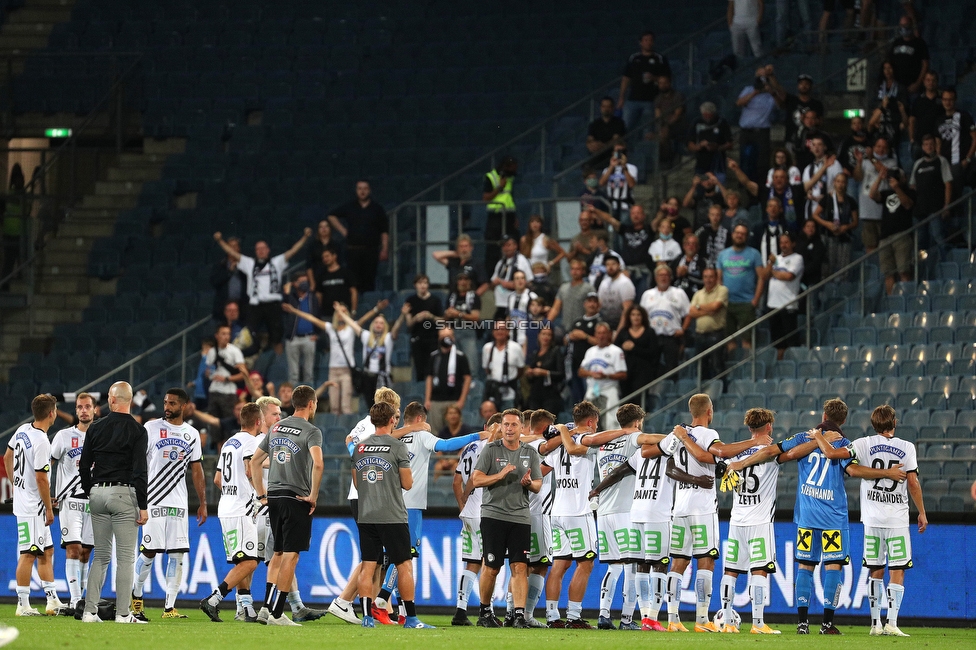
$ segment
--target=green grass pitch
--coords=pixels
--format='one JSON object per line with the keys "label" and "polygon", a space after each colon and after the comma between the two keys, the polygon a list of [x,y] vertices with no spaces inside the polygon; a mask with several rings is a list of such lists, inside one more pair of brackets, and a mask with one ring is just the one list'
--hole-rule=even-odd
{"label": "green grass pitch", "polygon": [[[558,644],[559,650],[586,649],[620,644],[665,645],[675,650],[696,650],[705,644],[716,648],[753,647],[763,644],[779,647],[822,647],[823,638],[816,634],[805,637],[796,637],[794,625],[773,625],[784,632],[782,636],[764,637],[748,634],[749,623],[743,625],[745,633],[737,635],[669,634],[646,632],[486,629],[474,627],[453,629],[447,616],[421,616],[422,620],[439,627],[432,630],[404,630],[397,627],[382,627],[366,630],[329,616],[298,628],[279,628],[233,622],[233,604],[222,624],[212,623],[189,603],[181,603],[180,610],[191,618],[184,620],[160,620],[161,609],[145,610],[152,621],[149,625],[85,624],[67,617],[15,618],[13,605],[0,607],[0,620],[19,629],[20,637],[8,647],[29,649],[80,649],[124,648],[135,650],[247,650],[252,648],[266,650],[272,647],[315,647],[319,644],[337,648],[419,650],[439,648],[463,648],[467,650],[523,650],[545,643]],[[912,638],[868,637],[868,627],[839,625],[845,636],[830,639],[831,647],[887,648],[892,646],[938,648],[976,648],[976,630],[959,628],[903,628]]]}

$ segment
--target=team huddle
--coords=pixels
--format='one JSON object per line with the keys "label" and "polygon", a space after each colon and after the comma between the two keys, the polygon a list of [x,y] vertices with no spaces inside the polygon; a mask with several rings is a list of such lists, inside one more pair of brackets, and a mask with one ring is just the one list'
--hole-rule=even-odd
{"label": "team huddle", "polygon": [[[482,432],[445,440],[430,434],[425,406],[413,401],[400,412],[400,398],[391,388],[380,388],[369,413],[346,437],[353,475],[349,501],[358,526],[362,561],[327,611],[348,623],[428,628],[416,615],[412,559],[420,554],[430,460],[435,452],[460,452],[453,488],[460,510],[463,566],[452,625],[469,627],[468,600],[477,583],[481,605],[476,625],[486,627],[593,629],[582,617],[583,599],[596,557],[608,566],[600,588],[599,629],[689,632],[678,616],[682,579],[694,560],[695,632],[739,633],[741,616],[732,608],[737,578],[747,574],[753,634],[778,634],[763,619],[777,558],[773,523],[781,464],[795,460],[799,476],[794,513],[798,634],[808,634],[815,568],[823,563],[824,611],[820,634],[841,634],[832,621],[840,599],[842,568],[851,561],[845,475],[859,480],[872,635],[906,636],[897,626],[906,570],[912,566],[908,497],[917,506],[919,533],[927,527],[913,444],[895,437],[895,412],[889,405],[876,408],[870,417],[875,434],[850,442],[841,430],[849,411],[841,399],[827,400],[820,426],[775,444],[771,437],[775,413],[758,407],[744,414],[751,438],[728,444],[711,427],[714,409],[708,395],[694,395],[688,403],[692,420],[665,434],[643,433],[644,411],[625,403],[615,412],[620,429],[599,431],[600,411],[587,400],[574,406],[572,423],[557,424],[552,412],[509,409],[490,418]],[[295,575],[300,553],[309,550],[312,518],[323,470],[322,433],[313,423],[317,398],[309,386],[294,390],[295,415],[282,419],[279,400],[265,396],[241,409],[241,431],[223,443],[213,481],[220,491],[218,511],[230,572],[199,608],[214,622],[221,622],[219,604],[236,591],[236,621],[292,626],[325,615],[303,604]],[[42,395],[32,401],[34,421],[19,428],[9,442],[4,464],[13,482],[20,558],[17,569],[17,616],[41,616],[28,602],[34,562],[46,595],[46,615],[71,614],[87,623],[101,620],[85,604],[88,569],[94,542],[87,490],[91,485],[84,443],[96,409],[93,396],[81,393],[76,400],[77,424],[47,439],[57,414],[55,398]],[[118,587],[118,622],[147,622],[142,598],[156,555],[166,555],[164,619],[187,618],[175,608],[189,545],[188,474],[199,498],[198,524],[207,519],[200,433],[182,420],[187,393],[173,388],[165,395],[163,418],[146,423],[146,504],[131,594]],[[710,614],[716,560],[720,557],[717,489],[734,492],[720,583],[721,610]],[[54,586],[52,522],[57,507],[70,601],[62,604]],[[496,618],[492,605],[498,576],[507,558],[510,572],[504,620]],[[269,565],[263,607],[257,607],[251,593],[251,576],[261,561]],[[610,610],[621,578],[623,601],[616,628]],[[571,570],[565,620],[559,608],[566,575]],[[58,465],[53,498],[48,478],[52,461]],[[545,622],[534,616],[544,594]]]}

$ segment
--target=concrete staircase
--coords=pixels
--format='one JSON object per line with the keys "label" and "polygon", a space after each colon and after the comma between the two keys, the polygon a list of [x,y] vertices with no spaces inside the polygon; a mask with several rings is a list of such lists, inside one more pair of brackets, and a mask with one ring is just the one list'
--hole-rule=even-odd
{"label": "concrete staircase", "polygon": [[[27,55],[30,51],[46,47],[51,32],[55,24],[66,22],[70,19],[75,0],[26,0],[23,7],[13,9],[7,16],[0,30],[0,52],[7,54]],[[23,58],[17,58],[12,61],[12,70],[16,74],[23,70]],[[6,80],[8,70],[4,66],[0,71],[0,80]]]}
{"label": "concrete staircase", "polygon": [[[77,207],[71,209],[59,227],[56,236],[48,241],[35,268],[35,289],[27,309],[6,310],[0,322],[0,375],[5,377],[7,369],[16,363],[19,352],[46,352],[50,349],[50,338],[57,324],[82,322],[83,311],[90,303],[90,295],[115,294],[115,279],[106,281],[87,276],[88,259],[94,240],[112,235],[118,212],[136,207],[144,181],[159,180],[164,163],[170,154],[183,152],[186,142],[181,139],[159,141],[146,139],[142,153],[123,153],[107,169],[102,180],[96,181],[93,191],[82,198]],[[26,296],[29,292],[27,280],[11,282],[11,293]]]}

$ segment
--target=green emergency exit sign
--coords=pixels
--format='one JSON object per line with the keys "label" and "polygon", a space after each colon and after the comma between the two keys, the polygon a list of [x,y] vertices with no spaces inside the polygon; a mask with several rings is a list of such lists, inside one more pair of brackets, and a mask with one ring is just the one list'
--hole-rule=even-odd
{"label": "green emergency exit sign", "polygon": [[69,128],[49,128],[45,130],[45,137],[50,138],[66,138],[72,136],[72,130]]}

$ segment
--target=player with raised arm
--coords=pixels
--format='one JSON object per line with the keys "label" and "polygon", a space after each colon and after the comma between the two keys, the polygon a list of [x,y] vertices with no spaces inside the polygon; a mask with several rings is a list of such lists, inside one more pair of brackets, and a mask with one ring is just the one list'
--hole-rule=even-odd
{"label": "player with raised arm", "polygon": [[[554,477],[554,498],[552,512],[553,554],[554,562],[546,587],[546,613],[548,626],[552,628],[593,629],[582,617],[582,602],[596,555],[596,527],[589,504],[589,493],[592,487],[595,461],[598,447],[625,434],[623,430],[596,433],[599,422],[599,410],[592,402],[582,401],[573,408],[573,432],[565,425],[556,425],[563,445],[547,455],[542,464],[553,469]],[[563,579],[574,560],[577,564],[568,589],[567,621],[560,619],[558,605]]]}
{"label": "player with raised arm", "polygon": [[[794,520],[797,525],[795,559],[800,565],[796,575],[795,598],[798,614],[797,634],[809,634],[808,612],[813,590],[813,572],[822,561],[825,566],[824,589],[824,614],[820,634],[842,634],[833,624],[833,616],[839,600],[843,566],[849,563],[848,507],[843,481],[844,469],[853,461],[855,453],[852,443],[844,437],[841,427],[847,420],[848,407],[839,397],[824,401],[823,421],[818,428],[795,435],[780,443],[768,445],[744,459],[731,463],[727,471],[740,473],[747,468],[776,459],[780,461],[797,460],[799,475]],[[898,466],[884,470],[862,468],[871,478],[892,478],[903,481],[905,473]],[[818,443],[813,449],[808,443],[812,441]]]}
{"label": "player with raised arm", "polygon": [[51,450],[47,432],[56,420],[56,399],[48,395],[39,395],[32,400],[31,407],[33,421],[20,426],[10,438],[4,457],[6,476],[11,478],[13,483],[13,511],[17,519],[17,542],[19,557],[16,570],[17,616],[41,616],[40,612],[30,606],[29,598],[32,572],[35,562],[47,602],[45,613],[50,616],[58,615],[65,607],[58,597],[54,582],[53,553],[53,540],[49,531],[54,518],[49,479]]}
{"label": "player with raised arm", "polygon": [[483,551],[480,525],[482,496],[480,488],[474,488],[470,481],[471,474],[484,447],[488,442],[498,439],[500,435],[501,413],[495,413],[486,422],[487,439],[478,439],[468,444],[461,452],[453,481],[453,490],[460,510],[459,517],[462,523],[461,534],[462,545],[461,553],[464,566],[459,579],[455,613],[451,622],[452,626],[473,626],[466,613],[471,591],[477,583],[479,573],[481,569]]}
{"label": "player with raised arm", "polygon": [[[779,630],[771,629],[764,621],[765,599],[769,592],[769,574],[775,572],[775,536],[773,526],[779,470],[778,462],[749,467],[735,486],[724,565],[725,571],[720,588],[722,607],[722,633],[739,633],[739,627],[734,618],[733,603],[738,575],[751,574],[749,581],[749,593],[752,604],[752,634],[781,634]],[[745,459],[766,445],[764,441],[770,438],[774,421],[774,413],[764,408],[751,408],[744,415],[744,425],[749,428],[754,444],[734,457],[731,462]],[[724,481],[721,490],[728,491],[730,484]],[[808,443],[810,452],[817,443]]]}
{"label": "player with raised arm", "polygon": [[143,527],[140,551],[135,564],[136,575],[132,599],[132,614],[140,620],[147,621],[144,612],[143,589],[156,555],[164,552],[168,557],[164,611],[161,618],[168,619],[188,618],[174,607],[181,586],[184,554],[189,553],[188,504],[186,473],[189,468],[199,503],[197,514],[198,525],[203,525],[207,518],[205,480],[202,467],[202,451],[199,431],[183,421],[183,408],[190,399],[182,388],[170,388],[165,394],[163,404],[163,418],[150,421],[144,425],[148,434],[147,460],[149,481],[148,486],[149,519]]}
{"label": "player with raised arm", "polygon": [[[487,437],[487,432],[474,433],[449,439],[441,439],[425,429],[417,429],[421,424],[426,424],[427,410],[420,402],[412,402],[405,407],[403,420],[405,425],[412,425],[413,430],[402,435],[400,439],[407,447],[413,479],[413,487],[403,495],[404,503],[407,509],[411,546],[411,557],[418,557],[422,537],[423,513],[427,508],[429,467],[432,454],[436,452],[454,452],[459,451],[469,444]],[[383,585],[374,601],[375,607],[385,610],[387,602],[394,590],[396,583],[397,569],[395,565],[390,565]],[[401,618],[406,618],[401,602]]]}
{"label": "player with raised arm", "polygon": [[[547,574],[552,564],[553,544],[551,513],[553,503],[552,468],[541,464],[542,482],[539,493],[529,492],[529,508],[531,519],[530,547],[528,557],[528,586],[525,611],[525,620],[530,628],[542,628],[546,626],[534,617],[534,612],[539,601],[545,592]],[[544,409],[539,409],[532,412],[526,421],[528,428],[527,434],[523,433],[522,441],[537,451],[541,460],[561,444],[561,439],[557,430],[553,426],[556,418],[554,414]],[[510,617],[506,613],[505,626],[510,625]],[[514,609],[511,623],[514,624]]]}
{"label": "player with raised arm", "polygon": [[83,600],[82,595],[87,585],[88,563],[94,541],[88,497],[80,486],[79,463],[87,430],[94,420],[95,412],[95,399],[88,393],[80,393],[75,398],[77,424],[56,432],[51,445],[51,460],[57,463],[55,490],[55,505],[58,509],[59,521],[61,529],[61,544],[66,553],[65,570],[70,596],[69,608],[74,612]]}
{"label": "player with raised arm", "polygon": [[[633,613],[638,597],[636,565],[643,562],[640,537],[636,533],[631,518],[636,480],[633,472],[626,472],[620,481],[607,484],[602,490],[590,492],[590,499],[598,498],[597,516],[598,546],[601,562],[608,564],[607,571],[601,584],[600,607],[598,629],[614,629],[610,610],[619,575],[624,574],[623,600],[619,630],[641,630],[641,625],[633,622]],[[656,443],[663,436],[641,433],[645,412],[636,404],[624,404],[616,410],[616,421],[627,434],[600,446],[597,455],[597,473],[602,482],[609,478],[618,467],[628,466],[629,460],[641,450],[642,445]]]}
{"label": "player with raised arm", "polygon": [[261,408],[253,402],[244,405],[240,412],[241,430],[222,445],[214,481],[221,493],[218,505],[218,515],[221,525],[227,562],[234,566],[210,596],[200,601],[200,608],[214,622],[222,622],[219,616],[218,604],[236,587],[244,609],[245,622],[257,622],[257,614],[254,609],[250,588],[250,579],[259,562],[255,499],[256,494],[250,479],[250,462],[257,445],[256,437],[261,427]]}
{"label": "player with raised arm", "polygon": [[[905,593],[904,584],[905,570],[913,568],[908,499],[909,495],[918,510],[917,524],[920,535],[926,531],[927,519],[919,479],[915,444],[894,436],[897,424],[895,410],[890,405],[882,405],[873,410],[871,421],[875,434],[853,441],[856,459],[847,469],[847,474],[860,479],[866,468],[885,469],[899,465],[908,474],[905,482],[888,479],[862,478],[860,488],[861,500],[861,520],[864,525],[864,551],[863,564],[870,570],[869,587],[869,599],[871,614],[871,635],[910,636],[897,628],[898,613]],[[889,583],[887,591],[887,622],[882,626],[881,613],[884,590],[884,571],[886,564],[889,572]]]}
{"label": "player with raised arm", "polygon": [[[684,445],[668,461],[668,475],[677,482],[672,518],[672,533],[671,550],[673,564],[668,575],[668,600],[669,632],[687,632],[686,628],[681,624],[678,613],[681,576],[694,558],[697,562],[695,581],[696,605],[695,632],[719,632],[718,628],[709,618],[709,604],[711,600],[714,564],[719,554],[718,504],[714,483],[716,458],[731,458],[757,443],[752,439],[733,443],[723,443],[714,429],[710,428],[714,416],[712,402],[707,394],[695,394],[689,400],[689,410],[693,419],[687,431],[683,426],[676,427],[673,433]],[[675,472],[676,468],[696,479],[690,482],[682,479]],[[772,440],[767,436],[761,441],[767,445]]]}

